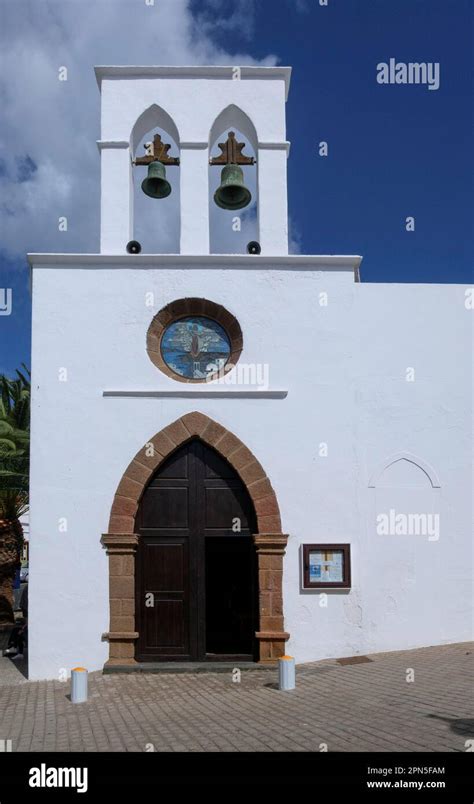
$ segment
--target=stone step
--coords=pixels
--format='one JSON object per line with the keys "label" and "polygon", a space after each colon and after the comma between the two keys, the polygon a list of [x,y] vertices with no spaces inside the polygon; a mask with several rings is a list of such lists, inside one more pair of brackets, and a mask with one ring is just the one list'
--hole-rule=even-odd
{"label": "stone step", "polygon": [[207,662],[149,662],[130,664],[108,664],[103,667],[103,674],[124,673],[209,673],[222,672],[232,673],[233,670],[238,669],[241,671],[262,671],[276,670],[276,665],[253,663],[255,662],[233,662],[209,661]]}

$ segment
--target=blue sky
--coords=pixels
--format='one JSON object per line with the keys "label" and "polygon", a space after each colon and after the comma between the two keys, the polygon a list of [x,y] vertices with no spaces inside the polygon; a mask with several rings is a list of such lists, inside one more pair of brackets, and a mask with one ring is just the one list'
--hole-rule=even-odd
{"label": "blue sky", "polygon": [[[13,288],[13,314],[0,317],[0,372],[12,373],[23,361],[29,365],[30,313],[29,277],[24,257],[26,251],[96,251],[98,247],[98,215],[99,165],[94,143],[99,137],[99,95],[92,72],[93,63],[256,63],[292,65],[293,73],[287,112],[288,138],[293,143],[289,162],[289,205],[293,235],[302,253],[363,254],[362,280],[368,282],[401,282],[472,283],[473,242],[472,62],[470,57],[474,3],[469,0],[330,0],[326,7],[315,0],[159,0],[153,9],[142,0],[48,0],[38,10],[32,0],[7,0],[1,6],[5,67],[2,79],[4,127],[0,144],[1,240],[0,288]],[[376,65],[392,58],[400,62],[431,62],[440,64],[440,88],[431,92],[426,85],[378,85]],[[70,64],[70,81],[60,87],[55,74],[59,64]],[[68,235],[58,235],[56,221],[64,213],[72,221]],[[406,216],[415,217],[415,231],[405,231]],[[328,142],[328,157],[319,156],[318,143]],[[21,67],[23,53],[29,52],[28,69]]]}

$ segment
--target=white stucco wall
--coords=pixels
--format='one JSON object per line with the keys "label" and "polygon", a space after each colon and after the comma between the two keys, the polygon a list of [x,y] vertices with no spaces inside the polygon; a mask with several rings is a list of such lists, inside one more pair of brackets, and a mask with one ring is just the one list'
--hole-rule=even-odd
{"label": "white stucco wall", "polygon": [[[33,295],[30,606],[30,678],[56,678],[62,669],[81,664],[93,671],[102,667],[109,652],[100,635],[108,629],[108,566],[99,536],[107,530],[110,508],[119,479],[135,454],[156,432],[186,412],[200,410],[236,434],[259,459],[273,484],[281,510],[283,530],[290,535],[284,563],[284,627],[292,634],[287,649],[300,661],[466,640],[471,637],[472,569],[470,511],[472,480],[469,442],[471,403],[466,357],[472,347],[471,312],[465,309],[463,286],[354,284],[352,270],[304,264],[288,256],[286,265],[272,265],[271,259],[235,264],[222,257],[220,264],[166,264],[166,258],[109,263],[98,256],[94,265],[33,259]],[[146,333],[153,315],[171,300],[191,296],[205,297],[226,307],[239,321],[244,335],[243,363],[269,363],[271,389],[287,390],[287,398],[104,398],[103,390],[185,390],[184,386],[161,374],[146,356]],[[326,607],[316,592],[301,592],[300,545],[315,542],[350,542],[352,551],[352,589],[329,593]],[[430,542],[427,536],[379,536],[375,531],[375,514],[381,510],[426,511],[430,505],[441,514],[439,540]],[[403,452],[416,456],[435,470],[441,487],[433,489],[426,473],[406,461],[383,471],[375,489],[368,487],[372,477],[391,455]],[[406,382],[406,368],[415,368],[415,382]],[[321,442],[327,443],[328,457],[319,457]],[[320,306],[320,293],[328,293],[328,306]],[[145,305],[148,293],[154,293],[154,307]],[[67,381],[58,381],[61,369],[67,369]],[[64,517],[68,531],[60,532]]]}

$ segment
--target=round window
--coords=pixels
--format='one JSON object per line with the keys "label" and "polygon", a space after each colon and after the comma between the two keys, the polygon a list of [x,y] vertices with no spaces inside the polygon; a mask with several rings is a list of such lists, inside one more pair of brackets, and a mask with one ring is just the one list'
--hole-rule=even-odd
{"label": "round window", "polygon": [[230,340],[225,330],[218,322],[204,316],[190,316],[170,323],[164,330],[161,340],[161,353],[163,361],[170,370],[181,377],[193,380],[203,380],[221,371],[229,359],[232,351]]}
{"label": "round window", "polygon": [[183,298],[171,302],[161,309],[154,317],[147,331],[147,352],[150,359],[159,370],[176,381],[186,383],[205,383],[221,377],[232,370],[239,360],[243,347],[243,337],[239,323],[233,315],[221,305],[204,298]]}

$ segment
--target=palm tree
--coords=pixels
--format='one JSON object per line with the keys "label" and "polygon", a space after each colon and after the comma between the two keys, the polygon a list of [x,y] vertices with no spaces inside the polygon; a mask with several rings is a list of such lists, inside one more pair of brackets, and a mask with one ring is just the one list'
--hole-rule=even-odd
{"label": "palm tree", "polygon": [[15,379],[8,378],[4,375],[0,375],[0,624],[14,623],[13,604],[13,585],[15,574],[20,565],[20,559],[23,542],[23,533],[20,518],[28,509],[29,464],[30,374],[27,368],[23,365],[24,373],[17,370]]}

